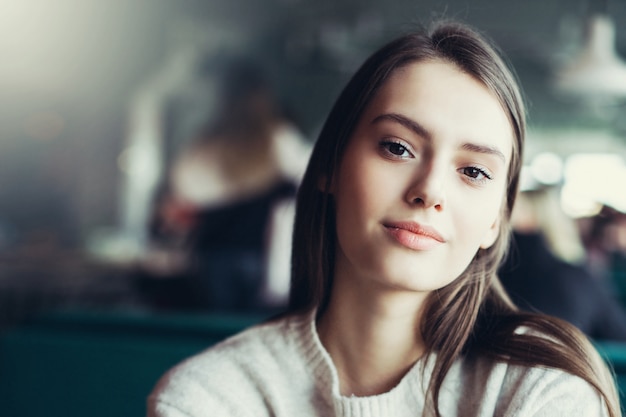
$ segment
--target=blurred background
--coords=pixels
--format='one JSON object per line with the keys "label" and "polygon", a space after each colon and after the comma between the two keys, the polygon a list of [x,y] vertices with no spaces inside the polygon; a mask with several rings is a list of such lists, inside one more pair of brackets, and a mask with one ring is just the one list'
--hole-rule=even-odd
{"label": "blurred background", "polygon": [[[541,205],[528,203],[515,226],[521,235],[538,235],[551,259],[537,261],[537,273],[519,269],[527,263],[522,242],[515,245],[502,277],[511,272],[510,291],[520,305],[562,316],[599,340],[626,340],[626,169],[626,0],[532,0],[521,2],[468,1],[274,0],[140,0],[103,2],[75,0],[0,0],[0,336],[0,374],[21,373],[9,353],[22,352],[31,339],[18,332],[47,326],[84,331],[123,328],[130,334],[153,320],[166,320],[150,330],[152,336],[186,328],[197,317],[243,319],[225,324],[232,330],[279,311],[286,299],[293,197],[313,142],[342,86],[367,56],[386,41],[436,17],[458,19],[474,25],[496,41],[516,69],[528,102],[529,126],[523,188],[531,202],[542,194]],[[576,268],[576,285],[564,278],[548,286],[556,271],[544,275],[547,263]],[[145,375],[150,381],[183,352],[192,352],[205,341],[171,356]],[[14,387],[9,409],[28,415]],[[541,277],[534,287],[515,275]],[[598,293],[593,301],[581,301],[580,294]],[[168,322],[173,317],[184,317],[183,322]]]}

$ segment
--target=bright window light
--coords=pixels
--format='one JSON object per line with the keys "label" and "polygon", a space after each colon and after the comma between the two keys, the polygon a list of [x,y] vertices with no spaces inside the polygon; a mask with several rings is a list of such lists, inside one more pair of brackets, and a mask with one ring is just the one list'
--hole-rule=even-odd
{"label": "bright window light", "polygon": [[564,212],[576,217],[595,215],[602,205],[608,205],[619,211],[626,212],[626,195],[623,191],[626,180],[626,166],[622,157],[614,154],[578,154],[570,156],[565,162],[564,177],[564,185],[561,198]]}

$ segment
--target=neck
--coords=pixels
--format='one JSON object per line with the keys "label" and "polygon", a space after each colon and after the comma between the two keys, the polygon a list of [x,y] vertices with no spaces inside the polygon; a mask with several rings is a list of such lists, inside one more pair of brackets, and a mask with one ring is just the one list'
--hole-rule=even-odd
{"label": "neck", "polygon": [[340,390],[343,395],[369,396],[384,393],[395,387],[414,364],[425,353],[425,347],[419,331],[421,312],[425,295],[396,291],[383,291],[346,282],[349,278],[336,277],[332,294],[328,307],[318,321],[318,331],[322,342],[329,353],[337,369],[340,381]]}

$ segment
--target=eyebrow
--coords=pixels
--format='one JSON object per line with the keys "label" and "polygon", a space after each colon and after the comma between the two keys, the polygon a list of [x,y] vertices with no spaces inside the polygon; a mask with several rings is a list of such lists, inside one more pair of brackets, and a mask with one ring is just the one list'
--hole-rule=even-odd
{"label": "eyebrow", "polygon": [[500,150],[495,147],[490,146],[486,145],[482,145],[471,143],[465,143],[462,145],[462,149],[472,152],[498,156],[497,157],[504,163],[507,161],[504,155]]}
{"label": "eyebrow", "polygon": [[386,113],[380,115],[373,119],[372,124],[376,124],[385,121],[392,121],[398,123],[407,128],[411,130],[415,133],[421,136],[430,141],[432,136],[428,130],[421,125],[416,121],[397,113]]}
{"label": "eyebrow", "polygon": [[[398,113],[386,113],[378,116],[372,120],[372,124],[376,124],[385,121],[390,121],[398,123],[429,141],[432,139],[432,134],[424,127],[416,121]],[[506,159],[503,153],[497,148],[492,146],[467,142],[462,144],[461,148],[467,151],[495,156],[502,160],[502,162],[506,162]]]}

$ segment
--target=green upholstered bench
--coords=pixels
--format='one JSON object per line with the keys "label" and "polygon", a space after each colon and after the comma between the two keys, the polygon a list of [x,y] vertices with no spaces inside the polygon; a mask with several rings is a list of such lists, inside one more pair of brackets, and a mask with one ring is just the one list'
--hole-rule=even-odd
{"label": "green upholstered bench", "polygon": [[[196,315],[174,314],[162,315],[122,311],[60,311],[43,315],[0,335],[0,408],[2,416],[21,417],[75,417],[144,416],[146,397],[160,376],[169,368],[184,359],[247,327],[266,319],[258,315],[218,314]],[[626,399],[626,344],[602,342],[596,345],[601,354],[614,368],[624,404]]]}
{"label": "green upholstered bench", "polygon": [[169,368],[184,359],[249,326],[262,321],[264,317],[253,315],[182,315],[159,315],[131,312],[64,311],[46,314],[0,335],[0,412],[2,416],[20,417],[145,416],[145,399],[159,377]]}

